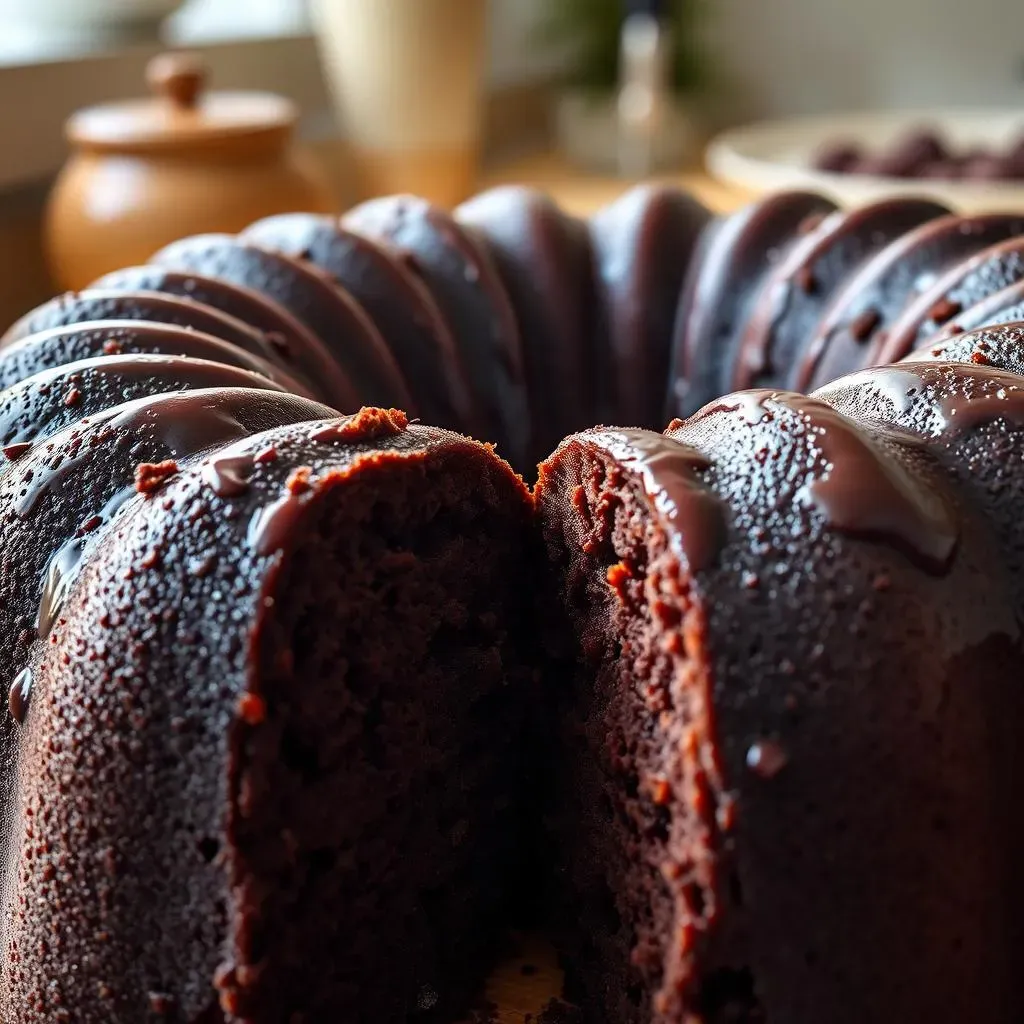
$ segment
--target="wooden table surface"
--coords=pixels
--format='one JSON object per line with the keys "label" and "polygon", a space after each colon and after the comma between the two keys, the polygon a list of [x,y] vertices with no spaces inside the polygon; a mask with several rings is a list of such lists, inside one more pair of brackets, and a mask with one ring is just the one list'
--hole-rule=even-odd
{"label": "wooden table surface", "polygon": [[[612,201],[633,185],[632,181],[588,172],[574,166],[557,153],[545,152],[484,167],[477,179],[474,192],[504,184],[525,184],[548,192],[567,212],[584,217]],[[654,180],[663,181],[688,190],[717,213],[732,211],[754,197],[717,181],[701,170],[692,169],[658,176]],[[351,156],[344,144],[332,141],[311,144],[307,147],[333,179],[346,206],[358,201],[352,178]]]}
{"label": "wooden table surface", "polygon": [[[500,184],[525,184],[545,190],[568,212],[584,217],[612,201],[632,184],[628,181],[597,175],[589,175],[570,165],[561,157],[551,154],[543,154],[485,169],[479,184],[480,190]],[[656,179],[687,189],[716,213],[729,212],[750,201],[751,195],[717,181],[702,171],[690,171],[660,176]]]}

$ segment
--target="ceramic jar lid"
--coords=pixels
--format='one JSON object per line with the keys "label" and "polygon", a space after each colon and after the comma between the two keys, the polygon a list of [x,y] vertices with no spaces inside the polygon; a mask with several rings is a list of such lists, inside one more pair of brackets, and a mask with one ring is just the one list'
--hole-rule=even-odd
{"label": "ceramic jar lid", "polygon": [[270,149],[287,145],[298,116],[297,108],[288,100],[276,94],[257,92],[206,92],[207,69],[196,56],[184,53],[169,53],[153,58],[147,69],[147,79],[154,96],[150,98],[111,103],[85,109],[73,115],[65,127],[71,145],[85,149],[131,153],[180,151],[237,145],[249,150],[251,143],[265,143]]}

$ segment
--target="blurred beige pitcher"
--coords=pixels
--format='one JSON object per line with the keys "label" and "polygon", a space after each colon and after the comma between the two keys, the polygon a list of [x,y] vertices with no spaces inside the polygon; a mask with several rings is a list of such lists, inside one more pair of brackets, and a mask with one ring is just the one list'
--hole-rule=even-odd
{"label": "blurred beige pitcher", "polygon": [[350,142],[362,197],[397,192],[415,192],[447,206],[457,203],[473,190],[479,156],[482,108],[482,83],[486,46],[486,0],[313,0],[312,6],[325,72],[332,89],[343,130]]}

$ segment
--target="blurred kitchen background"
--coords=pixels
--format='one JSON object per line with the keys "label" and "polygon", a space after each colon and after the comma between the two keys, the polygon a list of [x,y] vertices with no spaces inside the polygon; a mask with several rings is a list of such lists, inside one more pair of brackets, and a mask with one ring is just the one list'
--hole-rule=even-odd
{"label": "blurred kitchen background", "polygon": [[[993,146],[1013,146],[1017,110],[1024,107],[1024,6],[1015,0],[977,0],[969,5],[917,0],[531,0],[11,0],[0,2],[0,319],[7,322],[122,246],[149,244],[142,225],[165,230],[168,204],[182,232],[231,229],[193,198],[215,180],[226,197],[259,158],[238,140],[262,131],[280,166],[251,201],[253,219],[308,184],[311,205],[343,206],[374,192],[409,189],[454,204],[468,191],[511,180],[544,187],[569,208],[582,213],[606,201],[637,176],[677,178],[720,209],[736,204],[754,186],[742,176],[787,134],[736,138],[710,174],[702,160],[707,141],[730,126],[822,114],[843,142],[842,112],[958,111],[971,107],[979,127],[1000,122]],[[282,107],[271,97],[235,97],[218,107],[215,98],[223,92],[272,93],[291,102]],[[75,122],[69,146],[64,126],[76,111],[96,106],[96,117]],[[181,63],[151,64],[166,51],[189,51]],[[123,106],[151,91],[149,106]],[[289,111],[297,113],[293,146]],[[53,189],[64,166],[63,191]],[[974,148],[974,168],[986,153]]]}

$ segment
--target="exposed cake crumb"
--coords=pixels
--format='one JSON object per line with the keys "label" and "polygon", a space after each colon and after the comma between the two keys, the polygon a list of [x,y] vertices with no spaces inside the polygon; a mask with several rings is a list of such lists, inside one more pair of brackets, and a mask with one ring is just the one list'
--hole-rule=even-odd
{"label": "exposed cake crumb", "polygon": [[173,460],[166,460],[159,463],[141,463],[135,467],[135,488],[138,493],[151,494],[158,490],[164,483],[178,472],[178,464]]}
{"label": "exposed cake crumb", "polygon": [[737,800],[732,794],[725,792],[721,796],[718,808],[716,812],[716,822],[719,828],[724,832],[730,832],[735,828],[737,816]]}
{"label": "exposed cake crumb", "polygon": [[310,467],[303,466],[295,469],[288,477],[286,483],[286,487],[289,492],[294,495],[302,494],[310,489],[312,472]]}
{"label": "exposed cake crumb", "polygon": [[364,407],[356,414],[346,419],[333,421],[329,424],[314,431],[309,436],[310,440],[327,442],[331,441],[354,442],[369,441],[400,434],[409,426],[408,416],[402,410]]}
{"label": "exposed cake crumb", "polygon": [[631,578],[631,574],[627,566],[622,561],[609,566],[606,574],[609,585],[620,602],[624,602],[626,598],[626,594],[625,587]]}
{"label": "exposed cake crumb", "polygon": [[31,442],[19,442],[2,447],[3,455],[10,461],[15,461],[20,458],[32,448]]}
{"label": "exposed cake crumb", "polygon": [[652,778],[649,783],[650,787],[652,801],[657,805],[661,806],[669,804],[672,797],[672,787],[668,780],[664,778]]}
{"label": "exposed cake crumb", "polygon": [[91,532],[97,528],[103,521],[102,517],[97,514],[93,514],[84,520],[78,529],[78,533],[85,534]]}
{"label": "exposed cake crumb", "polygon": [[144,554],[139,563],[142,568],[147,569],[152,569],[160,566],[162,562],[162,558],[160,550],[154,547]]}
{"label": "exposed cake crumb", "polygon": [[250,693],[244,693],[238,701],[238,714],[248,725],[258,725],[266,719],[266,705],[264,700],[256,694]]}

